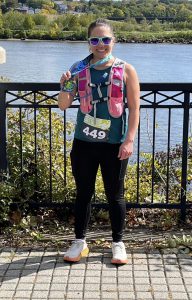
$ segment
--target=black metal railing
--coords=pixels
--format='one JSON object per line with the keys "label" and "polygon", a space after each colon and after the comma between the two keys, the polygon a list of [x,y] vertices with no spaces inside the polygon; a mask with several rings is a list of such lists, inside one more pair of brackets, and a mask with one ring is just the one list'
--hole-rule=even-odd
{"label": "black metal railing", "polygon": [[[192,176],[190,180],[188,165],[191,157],[189,152],[190,128],[190,110],[192,106],[192,85],[189,83],[141,83],[141,115],[136,144],[136,150],[134,155],[132,161],[136,166],[136,185],[135,189],[136,199],[134,202],[127,200],[127,207],[170,208],[175,208],[180,209],[182,221],[186,216],[186,210],[192,205],[190,193]],[[18,123],[19,145],[17,145],[18,153],[20,164],[20,179],[21,185],[25,182],[24,171],[23,134],[22,114],[24,109],[32,109],[33,113],[33,136],[34,152],[33,162],[30,167],[34,170],[33,175],[35,179],[35,191],[39,192],[41,188],[38,184],[38,159],[39,155],[38,146],[38,126],[37,119],[39,110],[45,109],[48,110],[47,128],[48,132],[47,138],[48,142],[49,161],[47,164],[49,175],[49,200],[41,199],[41,205],[50,205],[59,204],[52,198],[53,184],[53,158],[52,153],[53,148],[52,133],[53,129],[52,122],[52,114],[56,111],[63,117],[63,176],[63,184],[66,188],[69,183],[67,175],[67,143],[68,137],[66,123],[67,125],[68,115],[73,118],[69,113],[80,106],[75,102],[66,112],[62,112],[58,109],[57,102],[57,97],[59,89],[59,84],[55,83],[0,83],[0,165],[1,177],[9,172],[9,155],[7,150],[9,145],[9,141],[7,137],[9,133],[9,123],[7,111],[11,108],[16,111],[19,111]],[[149,177],[151,181],[148,193],[145,193],[145,172],[141,174],[141,169],[146,161],[146,155],[148,155],[148,160],[151,164],[151,172]],[[170,189],[174,190],[174,186],[179,187],[179,195],[175,201],[170,200]],[[161,175],[157,165],[157,161],[161,163],[164,159],[164,173]],[[178,171],[177,182],[173,181],[172,173],[175,167]],[[160,195],[162,192],[162,181],[164,186],[162,199],[158,200],[155,193],[159,189]],[[172,165],[172,156],[178,156],[176,165]],[[97,205],[106,206],[104,202]],[[66,203],[65,198],[62,203]],[[182,152],[178,155],[178,151]]]}

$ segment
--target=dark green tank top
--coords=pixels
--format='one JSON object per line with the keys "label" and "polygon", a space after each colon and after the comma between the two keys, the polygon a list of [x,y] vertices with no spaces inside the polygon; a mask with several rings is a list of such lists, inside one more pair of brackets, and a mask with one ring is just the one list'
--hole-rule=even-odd
{"label": "dark green tank top", "polygon": [[[107,140],[103,141],[113,144],[120,143],[124,141],[126,136],[127,130],[127,116],[125,110],[121,117],[117,118],[110,116],[108,109],[107,101],[99,103],[96,104],[96,118],[107,120],[110,120],[110,128],[108,134]],[[81,112],[80,107],[77,114],[77,117],[74,137],[81,140],[86,141],[94,141],[94,138],[90,140],[89,134],[85,135],[83,131],[85,127],[84,119],[86,115]],[[109,74],[111,69],[111,67],[103,70],[97,70],[93,68],[90,69],[91,77],[91,82],[95,84],[108,81]],[[93,98],[94,100],[99,99],[97,88],[93,87],[92,92]],[[101,90],[103,97],[107,97],[107,86],[101,86]],[[94,109],[88,114],[94,118]],[[96,142],[102,142],[102,139],[98,140],[97,138]],[[124,87],[124,96],[125,94],[125,85]],[[93,137],[95,133],[93,130]]]}

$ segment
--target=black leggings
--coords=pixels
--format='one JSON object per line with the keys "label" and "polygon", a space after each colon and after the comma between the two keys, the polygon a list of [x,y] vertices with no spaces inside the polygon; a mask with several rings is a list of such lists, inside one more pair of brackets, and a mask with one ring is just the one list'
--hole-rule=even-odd
{"label": "black leggings", "polygon": [[120,144],[112,144],[101,142],[102,143],[92,142],[87,142],[76,139],[74,139],[71,154],[72,171],[75,179],[77,191],[75,206],[75,234],[77,239],[81,239],[85,238],[87,226],[90,218],[91,206],[91,200],[94,192],[96,177],[99,165],[100,165],[104,184],[105,192],[109,205],[109,212],[112,230],[112,237],[114,242],[118,242],[122,240],[122,236],[125,222],[126,207],[124,199],[124,178],[128,161],[128,159],[124,160],[119,160],[118,155]]}

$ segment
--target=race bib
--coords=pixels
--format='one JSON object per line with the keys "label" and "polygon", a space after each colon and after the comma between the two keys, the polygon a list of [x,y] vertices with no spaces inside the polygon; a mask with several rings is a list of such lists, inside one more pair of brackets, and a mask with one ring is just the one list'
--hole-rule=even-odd
{"label": "race bib", "polygon": [[109,136],[109,131],[111,124],[111,122],[112,121],[103,119],[95,118],[87,114],[84,119],[84,121],[82,129],[83,135],[85,135],[88,140],[93,141],[107,141]]}

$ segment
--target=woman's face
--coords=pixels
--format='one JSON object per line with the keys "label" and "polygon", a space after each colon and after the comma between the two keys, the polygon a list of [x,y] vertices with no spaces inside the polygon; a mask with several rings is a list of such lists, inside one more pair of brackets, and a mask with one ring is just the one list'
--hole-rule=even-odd
{"label": "woman's face", "polygon": [[90,40],[89,43],[90,49],[93,54],[95,59],[99,59],[99,60],[109,55],[112,51],[114,44],[114,38],[112,33],[111,32],[110,28],[109,28],[106,26],[96,26],[91,32],[91,34],[89,38],[96,37],[100,38],[105,37],[110,37],[111,39],[110,43],[106,45],[101,39],[97,45],[92,45]]}

